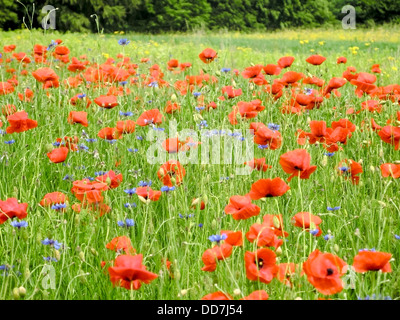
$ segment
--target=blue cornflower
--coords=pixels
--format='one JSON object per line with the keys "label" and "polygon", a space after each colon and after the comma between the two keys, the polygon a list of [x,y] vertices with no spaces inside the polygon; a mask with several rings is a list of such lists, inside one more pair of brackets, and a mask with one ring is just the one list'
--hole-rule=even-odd
{"label": "blue cornflower", "polygon": [[15,140],[13,139],[14,140],[4,141],[4,143],[9,145],[15,143]]}
{"label": "blue cornflower", "polygon": [[118,221],[118,226],[123,227],[130,228],[128,227],[133,227],[135,224],[133,219],[126,219],[124,223],[124,221]]}
{"label": "blue cornflower", "polygon": [[98,171],[100,172],[95,172],[95,176],[97,177],[98,176],[102,176],[108,172],[102,171]]}
{"label": "blue cornflower", "polygon": [[55,204],[51,206],[51,209],[58,211],[66,208],[67,205],[65,203],[61,203],[59,204]]}
{"label": "blue cornflower", "polygon": [[120,111],[120,113],[119,111],[120,116],[124,116],[128,117],[129,116],[133,116],[134,113],[129,111],[127,112]]}
{"label": "blue cornflower", "polygon": [[325,241],[326,240],[327,241],[333,238],[335,236],[328,234],[323,237]]}
{"label": "blue cornflower", "polygon": [[203,226],[203,224],[201,223],[197,225],[199,226],[198,227],[202,228]]}
{"label": "blue cornflower", "polygon": [[50,262],[53,261],[53,262],[57,262],[59,261],[55,258],[49,256],[47,257],[43,257],[43,260]]}
{"label": "blue cornflower", "polygon": [[141,136],[136,136],[136,139],[138,140],[142,140],[145,139]]}
{"label": "blue cornflower", "polygon": [[56,41],[52,40],[51,41],[51,42],[47,48],[47,52],[48,51],[54,47],[58,45],[58,43]]}
{"label": "blue cornflower", "polygon": [[193,92],[193,95],[194,97],[198,97],[203,93],[199,92]]}
{"label": "blue cornflower", "polygon": [[175,186],[172,187],[164,186],[159,189],[163,192],[168,192],[173,191],[175,190]]}
{"label": "blue cornflower", "polygon": [[197,111],[200,111],[205,109],[205,107],[195,107],[196,112]]}
{"label": "blue cornflower", "polygon": [[76,96],[80,99],[84,98],[85,96],[86,98],[86,94],[84,92],[83,94],[79,94]]}
{"label": "blue cornflower", "polygon": [[85,146],[87,145],[81,144],[77,147],[79,147],[79,149],[84,150],[89,150],[89,147]]}
{"label": "blue cornflower", "polygon": [[222,67],[221,72],[223,72],[227,73],[227,72],[231,71],[231,68],[223,68]]}
{"label": "blue cornflower", "polygon": [[117,139],[114,139],[110,140],[104,140],[108,143],[113,144],[117,142]]}
{"label": "blue cornflower", "polygon": [[217,242],[218,245],[219,243],[219,242],[226,239],[227,237],[227,235],[225,234],[221,234],[223,235],[213,235],[208,238],[211,242]]}
{"label": "blue cornflower", "polygon": [[118,40],[118,44],[124,46],[129,44],[130,42],[130,40],[128,40],[125,38]]}
{"label": "blue cornflower", "polygon": [[98,140],[94,138],[87,138],[86,141],[90,143],[96,142]]}
{"label": "blue cornflower", "polygon": [[64,176],[63,180],[73,180],[73,175],[68,175],[68,174]]}
{"label": "blue cornflower", "polygon": [[341,207],[339,206],[333,207],[329,207],[328,205],[327,210],[330,211],[336,211],[341,209]]}
{"label": "blue cornflower", "polygon": [[123,81],[119,82],[120,85],[124,86],[129,82],[125,81]]}
{"label": "blue cornflower", "polygon": [[339,167],[338,169],[344,173],[348,172],[350,169],[351,168],[345,167]]}
{"label": "blue cornflower", "polygon": [[182,219],[187,219],[191,218],[195,216],[194,214],[187,214],[185,215],[179,214],[179,217]]}
{"label": "blue cornflower", "polygon": [[135,148],[135,149],[130,148],[126,149],[130,152],[138,152],[138,149]]}
{"label": "blue cornflower", "polygon": [[124,192],[128,194],[130,196],[131,196],[136,193],[136,188],[131,188],[133,189],[125,189]]}
{"label": "blue cornflower", "polygon": [[147,86],[150,87],[158,87],[158,82],[157,81],[153,81]]}
{"label": "blue cornflower", "polygon": [[5,135],[6,133],[6,131],[0,129],[0,133],[1,135]]}
{"label": "blue cornflower", "polygon": [[61,249],[62,243],[60,243],[56,240],[54,240],[46,238],[45,240],[42,240],[42,244],[44,245],[48,245],[53,247],[57,250]]}
{"label": "blue cornflower", "polygon": [[270,130],[274,130],[276,131],[280,129],[280,125],[272,123],[270,123],[269,122],[268,127]]}
{"label": "blue cornflower", "polygon": [[156,131],[165,131],[165,128],[157,127],[153,125],[152,124],[152,129]]}
{"label": "blue cornflower", "polygon": [[139,186],[142,187],[150,186],[152,185],[152,181],[150,179],[147,183],[147,181],[141,181],[139,182]]}
{"label": "blue cornflower", "polygon": [[54,141],[53,146],[59,147],[61,144],[60,142],[55,142]]}
{"label": "blue cornflower", "polygon": [[200,122],[198,125],[200,130],[201,129],[207,127],[208,127],[207,121],[205,120],[203,120],[201,121]]}
{"label": "blue cornflower", "polygon": [[258,145],[258,148],[261,149],[268,149],[269,147],[269,145]]}
{"label": "blue cornflower", "polygon": [[333,152],[326,152],[328,153],[324,153],[324,155],[331,157],[334,156],[335,153]]}
{"label": "blue cornflower", "polygon": [[309,233],[314,236],[316,236],[319,232],[319,230],[317,229],[313,229],[315,230],[309,230]]}
{"label": "blue cornflower", "polygon": [[136,208],[137,206],[137,204],[135,203],[126,203],[124,204],[125,208],[132,208],[132,207]]}
{"label": "blue cornflower", "polygon": [[12,220],[11,225],[14,227],[19,229],[22,228],[26,228],[28,225],[29,224],[25,221],[15,221],[17,220],[13,221]]}
{"label": "blue cornflower", "polygon": [[395,234],[396,235],[394,235],[396,240],[400,240],[400,236]]}
{"label": "blue cornflower", "polygon": [[304,88],[304,91],[306,95],[311,95],[313,93],[313,89],[309,88]]}
{"label": "blue cornflower", "polygon": [[92,177],[88,176],[84,178],[87,179],[91,181],[92,181],[96,180]]}

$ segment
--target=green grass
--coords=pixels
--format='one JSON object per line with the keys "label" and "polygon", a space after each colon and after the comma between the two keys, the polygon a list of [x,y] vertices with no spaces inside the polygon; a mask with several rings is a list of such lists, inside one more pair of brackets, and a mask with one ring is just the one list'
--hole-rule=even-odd
{"label": "green grass", "polygon": [[[333,30],[323,34],[325,38],[312,37],[311,30],[309,43],[300,44],[307,32],[295,36],[295,32],[260,36],[225,34],[207,36],[203,34],[177,35],[92,35],[44,33],[37,31],[1,32],[0,45],[17,44],[16,52],[31,53],[34,43],[48,45],[52,39],[60,38],[71,51],[70,57],[86,54],[91,62],[103,63],[108,56],[116,59],[117,53],[123,53],[139,65],[138,74],[148,73],[149,66],[158,63],[171,87],[157,88],[129,86],[132,94],[118,97],[120,105],[110,110],[102,110],[93,103],[89,109],[79,109],[69,104],[69,98],[84,91],[91,100],[102,94],[106,94],[109,86],[68,89],[62,84],[46,93],[30,74],[39,67],[32,63],[27,66],[28,76],[19,76],[23,66],[15,60],[8,65],[17,70],[19,84],[14,93],[0,96],[0,105],[13,104],[20,110],[27,110],[30,119],[38,120],[38,127],[24,133],[0,136],[0,200],[14,197],[29,204],[26,229],[15,230],[8,221],[0,226],[0,265],[14,266],[7,276],[0,276],[0,299],[13,299],[13,289],[23,286],[27,292],[24,299],[198,299],[209,293],[220,290],[232,295],[235,289],[241,289],[240,298],[255,290],[266,289],[271,299],[315,299],[323,296],[314,289],[305,276],[294,276],[292,289],[275,279],[268,285],[247,280],[243,260],[245,252],[256,250],[256,245],[244,239],[244,247],[234,247],[232,255],[224,261],[219,261],[215,273],[202,272],[202,253],[212,245],[208,237],[223,230],[240,230],[245,234],[253,223],[261,221],[264,214],[282,214],[286,230],[290,233],[278,258],[280,263],[287,262],[303,263],[314,249],[334,253],[351,265],[359,249],[372,247],[392,254],[392,273],[372,272],[352,275],[355,289],[347,288],[329,299],[355,299],[374,294],[396,298],[400,297],[399,241],[393,236],[400,233],[400,181],[382,177],[379,168],[380,164],[400,160],[399,151],[381,141],[375,132],[361,128],[361,121],[373,118],[382,125],[399,110],[399,105],[387,102],[381,114],[364,112],[346,116],[348,106],[358,110],[368,97],[356,98],[353,86],[348,83],[339,90],[343,96],[325,99],[321,107],[301,116],[281,114],[280,109],[285,100],[274,101],[265,91],[254,97],[252,91],[262,91],[240,76],[234,78],[237,87],[243,88],[243,95],[232,100],[220,102],[221,87],[232,84],[232,76],[219,72],[224,67],[241,70],[252,64],[274,63],[283,55],[293,55],[296,59],[290,70],[312,74],[327,80],[334,76],[340,77],[347,66],[355,66],[358,72],[370,72],[371,65],[379,63],[383,73],[377,77],[379,86],[400,83],[399,43],[376,34],[376,39],[337,39]],[[136,126],[135,134],[127,135],[112,145],[96,136],[102,127],[113,127],[120,118],[119,111],[131,111],[136,114],[128,119],[136,120],[144,109],[158,108],[162,111],[174,93],[183,110],[174,116],[167,115],[161,127],[168,133],[168,122],[175,117],[178,123],[178,130],[193,129],[199,133],[195,98],[190,94],[182,96],[173,88],[173,83],[188,74],[196,75],[202,70],[217,77],[218,83],[197,89],[206,96],[206,101],[218,101],[218,109],[200,113],[210,129],[248,129],[250,120],[233,127],[226,117],[237,102],[260,98],[266,108],[254,121],[280,124],[283,141],[282,147],[276,150],[255,150],[255,158],[265,157],[271,168],[265,172],[254,171],[248,176],[234,175],[237,165],[187,164],[183,184],[168,195],[163,194],[160,200],[146,205],[134,195],[130,198],[123,190],[137,186],[140,180],[153,180],[152,188],[158,190],[162,187],[156,173],[160,166],[147,163],[146,152],[152,142],[135,139],[138,135],[146,137],[149,128]],[[223,212],[231,196],[248,194],[252,184],[260,178],[288,177],[279,164],[280,154],[299,148],[295,135],[298,128],[309,132],[308,120],[325,120],[328,124],[346,117],[358,127],[346,145],[331,158],[324,157],[325,149],[316,145],[306,146],[317,169],[308,180],[293,179],[290,183],[291,191],[281,197],[252,201],[261,207],[260,216],[237,222]],[[104,247],[113,237],[127,235],[138,253],[142,253],[148,270],[159,274],[158,279],[134,292],[113,286],[106,271],[101,268],[101,261],[112,261],[117,255]],[[118,188],[105,192],[105,201],[113,210],[99,219],[91,212],[74,213],[70,206],[79,201],[71,194],[72,181],[62,179],[68,174],[79,180],[97,171],[119,170],[124,180]],[[77,135],[89,148],[88,152],[70,152],[64,164],[52,164],[45,154],[58,137]],[[328,241],[293,226],[289,221],[299,211],[308,211],[321,216],[323,235],[330,231],[334,238]],[[364,171],[358,186],[338,176],[336,169],[341,159],[361,160]],[[64,214],[38,205],[44,194],[58,190],[68,195],[70,204]],[[68,124],[67,117],[71,110],[88,111],[89,127]],[[193,64],[192,69],[180,74],[169,73],[165,63],[172,58]],[[47,263],[55,267],[56,289],[44,289],[42,270]],[[43,257],[56,257],[58,253],[40,242],[46,238],[55,239],[64,244],[57,262],[44,262]],[[197,56],[205,47],[213,47],[218,53],[218,60],[209,65],[203,64]],[[50,65],[60,77],[60,82],[73,74],[49,56]],[[314,67],[304,61],[313,52],[328,57],[322,66]],[[35,92],[33,103],[21,102],[16,96],[28,86]],[[206,195],[208,203],[204,211],[191,209],[191,199]],[[119,228],[116,221],[133,218],[136,226],[128,229]],[[162,262],[163,257],[172,262],[172,278]],[[343,55],[349,59],[346,65],[336,65],[336,58]],[[82,135],[83,128],[90,138],[98,138],[96,143],[87,143]],[[117,40],[123,37],[132,41],[127,47],[119,46]],[[0,82],[11,77],[4,68],[0,68]],[[130,209],[124,207],[125,202],[135,202],[138,207]],[[328,212],[327,206],[341,206],[340,211]],[[195,218],[182,219],[178,216],[195,213]],[[142,57],[150,57],[150,64],[139,63]],[[138,148],[138,153],[129,153],[126,148]],[[14,138],[16,143],[8,145],[3,142]],[[8,124],[2,115],[3,131]],[[122,164],[115,169],[115,162],[120,159]]]}

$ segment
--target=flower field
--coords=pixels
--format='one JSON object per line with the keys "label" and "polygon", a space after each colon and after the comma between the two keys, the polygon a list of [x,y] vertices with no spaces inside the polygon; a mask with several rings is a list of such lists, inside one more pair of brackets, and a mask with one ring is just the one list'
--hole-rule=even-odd
{"label": "flower field", "polygon": [[185,300],[216,299],[235,300],[398,299],[400,295],[400,67],[399,39],[392,36],[400,30],[394,29],[289,31],[267,34],[201,33],[151,36],[119,33],[103,35],[47,33],[26,31],[0,32],[0,299],[53,299],[66,300],[85,299]]}

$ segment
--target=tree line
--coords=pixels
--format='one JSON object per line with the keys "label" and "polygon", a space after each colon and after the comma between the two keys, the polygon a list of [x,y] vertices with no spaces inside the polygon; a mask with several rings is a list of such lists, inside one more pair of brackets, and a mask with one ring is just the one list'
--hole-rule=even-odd
{"label": "tree line", "polygon": [[0,0],[0,30],[10,30],[24,28],[40,28],[42,19],[47,14],[41,12],[44,5],[51,5],[58,9],[56,13],[56,29],[65,32],[104,32],[125,31],[148,32],[189,31],[198,29],[213,30],[227,29],[233,31],[261,31],[300,27],[312,28],[319,26],[339,26],[346,13],[342,13],[342,9],[346,4],[355,7],[357,26],[363,25],[368,27],[387,22],[400,23],[400,9],[399,0],[245,0],[93,0],[49,0],[45,1],[23,0]]}

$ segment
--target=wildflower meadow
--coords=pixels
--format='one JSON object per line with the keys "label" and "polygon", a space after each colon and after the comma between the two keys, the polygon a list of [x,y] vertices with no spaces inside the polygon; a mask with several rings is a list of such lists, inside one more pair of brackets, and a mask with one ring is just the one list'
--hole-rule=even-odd
{"label": "wildflower meadow", "polygon": [[363,299],[395,300],[400,298],[400,75],[399,26],[369,29],[319,29],[245,34],[229,32],[148,35],[119,32],[109,34],[61,33],[56,30],[20,30],[0,32],[0,299],[41,300],[198,300],[202,299],[245,300],[358,300]]}

